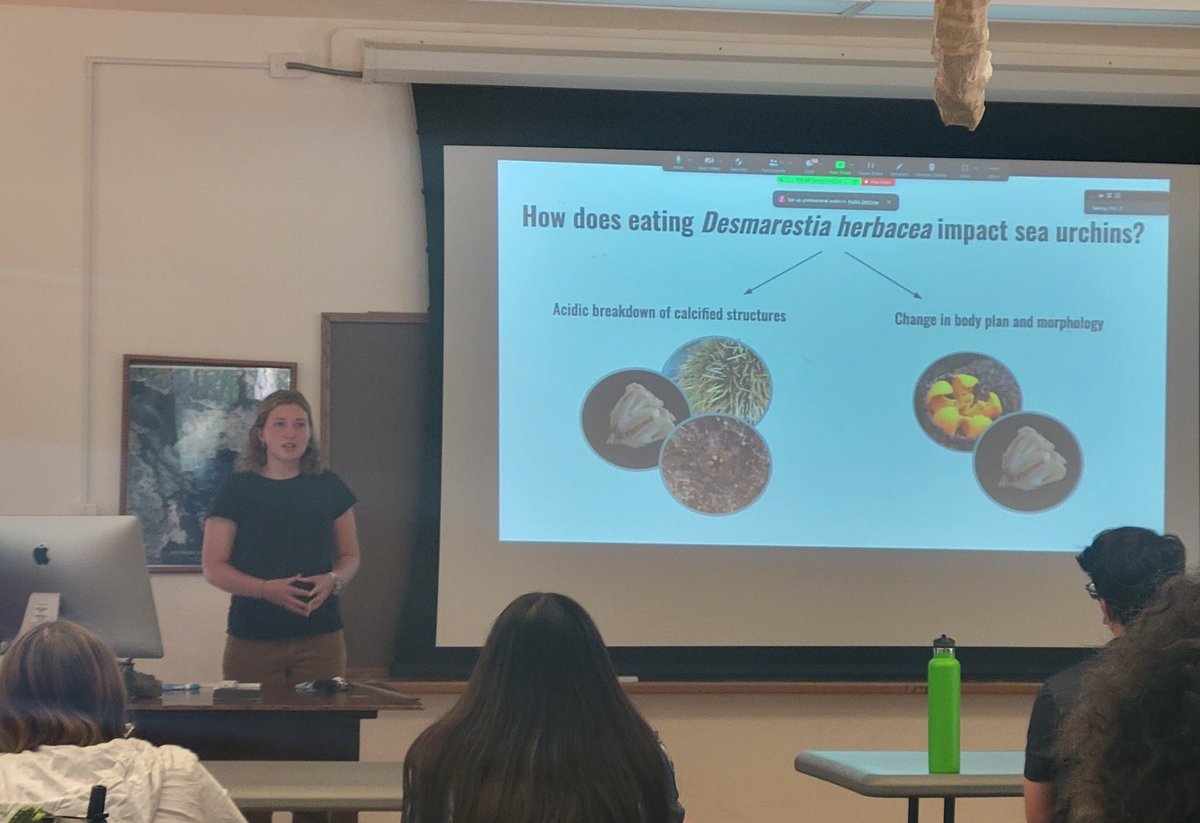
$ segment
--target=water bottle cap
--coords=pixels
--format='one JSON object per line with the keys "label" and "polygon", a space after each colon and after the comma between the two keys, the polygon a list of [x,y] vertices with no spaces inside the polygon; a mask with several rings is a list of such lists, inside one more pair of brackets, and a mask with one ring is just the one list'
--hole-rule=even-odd
{"label": "water bottle cap", "polygon": [[954,639],[944,634],[935,639],[932,645],[935,650],[953,650],[956,645]]}

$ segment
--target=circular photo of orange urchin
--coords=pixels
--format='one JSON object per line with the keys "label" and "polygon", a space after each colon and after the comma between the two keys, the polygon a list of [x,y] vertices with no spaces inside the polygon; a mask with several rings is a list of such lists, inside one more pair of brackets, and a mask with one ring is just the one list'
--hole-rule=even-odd
{"label": "circular photo of orange urchin", "polygon": [[914,409],[918,422],[927,435],[942,446],[959,451],[972,451],[983,433],[1001,416],[1021,411],[1022,405],[1021,389],[1011,371],[996,359],[977,352],[958,352],[941,358],[926,368],[916,383],[913,399]]}
{"label": "circular photo of orange urchin", "polygon": [[691,418],[679,424],[664,443],[659,462],[661,475],[668,492],[684,506],[697,512],[715,515],[731,514],[746,508],[762,494],[770,478],[771,458],[766,443],[753,426],[736,417],[720,414],[710,414]]}

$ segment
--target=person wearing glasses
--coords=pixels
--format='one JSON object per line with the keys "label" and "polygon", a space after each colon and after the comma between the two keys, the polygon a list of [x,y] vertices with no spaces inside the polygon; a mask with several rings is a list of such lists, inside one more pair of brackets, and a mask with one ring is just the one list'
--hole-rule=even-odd
{"label": "person wearing glasses", "polygon": [[1177,823],[1200,820],[1200,703],[1200,576],[1185,573],[1169,581],[1132,624],[1119,643],[1113,643],[1100,655],[1085,682],[1076,708],[1064,723],[1061,739],[1064,750],[1078,753],[1066,786],[1072,823]]}
{"label": "person wearing glasses", "polygon": [[[1127,526],[1102,531],[1075,559],[1089,578],[1083,589],[1097,602],[1104,622],[1117,640],[1125,635],[1127,626],[1156,596],[1163,583],[1185,571],[1185,549],[1179,538],[1171,534],[1160,534],[1145,528]],[[1024,772],[1024,803],[1027,823],[1061,823],[1067,819],[1067,796],[1064,788],[1071,763],[1057,745],[1064,720],[1078,701],[1085,676],[1095,663],[1093,657],[1051,676],[1041,688],[1035,700],[1029,721]]]}

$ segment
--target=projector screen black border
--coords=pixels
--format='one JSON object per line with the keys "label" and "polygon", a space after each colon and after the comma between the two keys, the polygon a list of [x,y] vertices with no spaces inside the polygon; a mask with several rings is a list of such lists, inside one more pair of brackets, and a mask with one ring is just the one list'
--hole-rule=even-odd
{"label": "projector screen black border", "polygon": [[[547,88],[415,84],[412,88],[417,123],[425,202],[429,277],[429,434],[424,443],[420,529],[405,589],[391,674],[410,680],[465,679],[479,649],[436,646],[444,305],[444,213],[443,146],[478,145],[764,153],[788,153],[1200,164],[1200,108],[1040,103],[991,102],[977,131],[943,127],[932,100],[679,93]],[[619,647],[611,649],[619,674],[660,681],[906,681],[923,679],[928,647],[688,647]],[[961,648],[964,680],[1034,682],[1094,652],[1076,647]]]}

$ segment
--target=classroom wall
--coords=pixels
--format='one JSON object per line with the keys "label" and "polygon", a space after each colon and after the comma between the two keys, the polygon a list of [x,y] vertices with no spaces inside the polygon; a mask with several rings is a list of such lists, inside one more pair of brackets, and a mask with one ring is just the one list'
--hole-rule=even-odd
{"label": "classroom wall", "polygon": [[[408,91],[401,85],[372,86],[334,78],[271,79],[262,65],[272,52],[300,53],[318,62],[327,55],[332,31],[372,21],[113,11],[0,5],[0,457],[0,514],[117,512],[119,496],[121,356],[125,353],[298,361],[300,387],[315,398],[318,389],[320,312],[425,311],[427,295],[419,172]],[[794,773],[790,760],[801,749],[923,748],[923,699],[920,695],[655,694],[636,698],[673,753],[690,821],[871,820],[904,813],[902,802],[864,799]],[[192,574],[158,574],[154,580],[167,657],[141,667],[168,680],[208,680],[217,677],[226,598]],[[388,9],[425,21],[472,19],[600,25],[720,26],[715,17],[529,9],[445,0],[441,4],[396,1]],[[963,742],[968,749],[1020,748],[1031,695],[964,697]],[[415,734],[450,704],[451,696],[432,695],[424,713],[402,713],[371,722],[365,732],[365,757],[398,760]],[[1020,819],[1019,799],[962,801],[958,819],[985,822]],[[746,30],[765,25],[742,17],[733,25]],[[922,817],[935,820],[934,803]]]}

